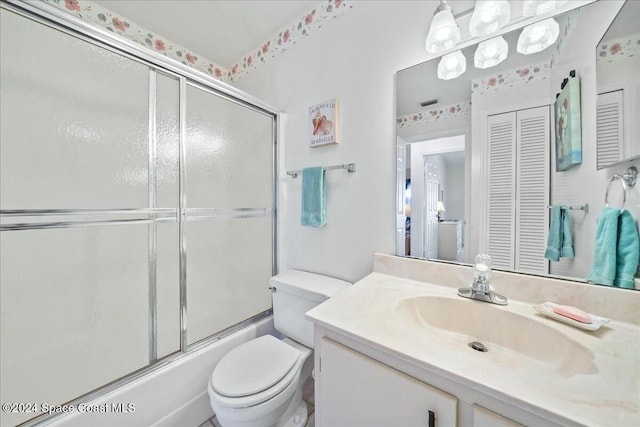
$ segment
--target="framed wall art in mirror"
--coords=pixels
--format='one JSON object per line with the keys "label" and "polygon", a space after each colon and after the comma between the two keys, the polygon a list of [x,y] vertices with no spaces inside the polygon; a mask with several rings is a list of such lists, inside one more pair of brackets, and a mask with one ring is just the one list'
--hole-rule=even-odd
{"label": "framed wall art in mirror", "polygon": [[555,126],[556,148],[556,171],[563,171],[582,163],[582,147],[581,128],[580,101],[580,82],[578,78],[572,77],[564,82],[561,92],[558,95],[555,102]]}

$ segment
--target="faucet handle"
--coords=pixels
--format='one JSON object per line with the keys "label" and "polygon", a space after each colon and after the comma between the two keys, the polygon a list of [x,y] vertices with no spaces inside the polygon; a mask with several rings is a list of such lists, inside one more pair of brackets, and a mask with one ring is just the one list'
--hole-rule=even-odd
{"label": "faucet handle", "polygon": [[487,294],[491,291],[490,287],[489,282],[486,278],[481,276],[474,279],[472,286],[473,291],[480,293]]}
{"label": "faucet handle", "polygon": [[491,290],[489,284],[491,276],[491,257],[486,254],[478,254],[475,258],[475,262],[473,267],[474,273],[474,277],[472,286],[473,290],[477,292],[487,293]]}

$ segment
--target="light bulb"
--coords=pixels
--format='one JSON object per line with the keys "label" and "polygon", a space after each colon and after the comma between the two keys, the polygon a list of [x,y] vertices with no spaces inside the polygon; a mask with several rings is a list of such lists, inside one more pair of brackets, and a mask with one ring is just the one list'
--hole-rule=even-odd
{"label": "light bulb", "polygon": [[497,65],[506,59],[508,54],[508,44],[502,35],[478,44],[478,47],[474,55],[474,64],[476,68],[485,69]]}
{"label": "light bulb", "polygon": [[425,43],[425,47],[428,52],[433,54],[437,54],[453,47],[460,39],[460,31],[450,10],[448,9],[443,9],[436,13],[433,18]]}
{"label": "light bulb", "polygon": [[443,56],[440,61],[438,65],[437,74],[438,72],[438,78],[445,80],[449,80],[458,77],[466,71],[466,59],[460,50],[459,50]]}
{"label": "light bulb", "polygon": [[552,17],[538,23],[530,25],[524,28],[518,39],[517,46],[517,52],[524,54],[533,54],[541,51],[552,45],[557,40],[559,33],[559,25]]}
{"label": "light bulb", "polygon": [[495,56],[497,52],[497,46],[494,44],[492,44],[488,46],[484,53],[484,57],[488,59],[489,58],[491,58]]}
{"label": "light bulb", "polygon": [[534,16],[543,14],[551,11],[558,8],[569,0],[525,0],[523,3],[523,16]]}
{"label": "light bulb", "polygon": [[493,21],[496,17],[496,12],[494,7],[493,7],[485,9],[481,12],[480,13],[480,17],[481,21],[485,23],[489,23]]}
{"label": "light bulb", "polygon": [[531,29],[528,39],[530,43],[538,43],[544,36],[546,32],[546,26],[544,25],[534,25]]}
{"label": "light bulb", "polygon": [[495,33],[508,23],[511,17],[510,3],[506,0],[477,0],[475,6],[473,14],[470,20],[469,27],[471,35],[475,37],[483,36]]}
{"label": "light bulb", "polygon": [[436,36],[436,40],[440,41],[441,42],[445,41],[451,37],[452,32],[450,28],[442,28],[437,31]]}

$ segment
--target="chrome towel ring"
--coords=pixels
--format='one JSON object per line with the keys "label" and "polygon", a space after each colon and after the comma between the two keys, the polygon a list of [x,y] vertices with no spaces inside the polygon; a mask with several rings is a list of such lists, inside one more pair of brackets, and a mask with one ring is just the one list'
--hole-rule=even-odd
{"label": "chrome towel ring", "polygon": [[637,180],[637,176],[638,172],[636,166],[631,166],[626,170],[624,175],[615,174],[610,180],[607,187],[605,197],[605,206],[609,207],[608,201],[609,191],[613,182],[620,181],[623,187],[623,200],[621,209],[624,209],[626,204],[626,199],[627,187],[634,187]]}

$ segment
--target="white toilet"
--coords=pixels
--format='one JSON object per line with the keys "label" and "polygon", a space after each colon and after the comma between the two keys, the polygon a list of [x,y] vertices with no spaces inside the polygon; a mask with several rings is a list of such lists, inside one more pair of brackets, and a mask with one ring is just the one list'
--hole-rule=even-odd
{"label": "white toilet", "polygon": [[215,367],[208,384],[208,392],[211,404],[219,422],[225,427],[301,427],[306,423],[308,416],[306,405],[302,400],[302,386],[313,370],[313,323],[305,318],[305,313],[351,283],[317,274],[294,270],[289,270],[273,277],[269,280],[273,298],[273,314],[275,329],[287,338],[280,340],[270,335],[261,336],[235,348],[225,355]]}

